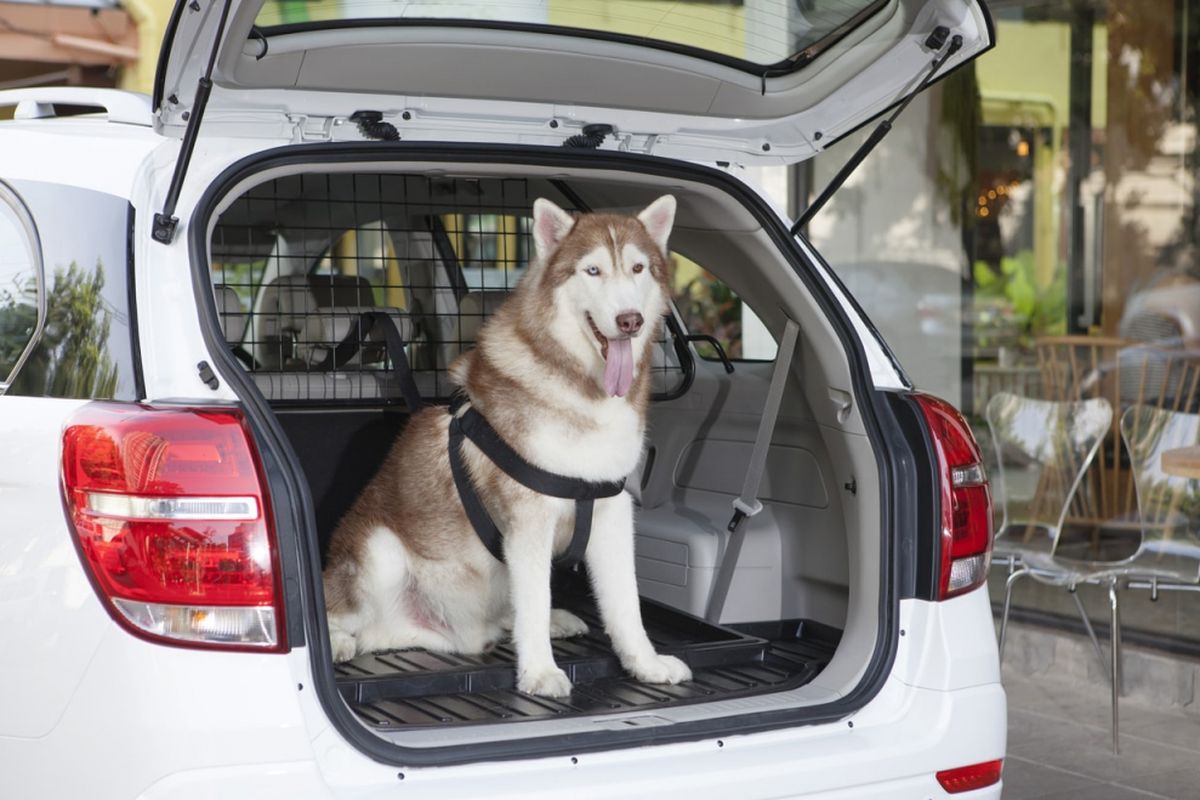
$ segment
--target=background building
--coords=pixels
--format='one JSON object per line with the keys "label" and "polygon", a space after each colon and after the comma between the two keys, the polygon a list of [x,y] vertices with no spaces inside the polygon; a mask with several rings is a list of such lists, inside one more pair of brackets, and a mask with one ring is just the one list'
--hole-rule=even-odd
{"label": "background building", "polygon": [[[1130,460],[1115,424],[1121,413],[1136,404],[1194,412],[1200,404],[1185,372],[1193,367],[1200,328],[1200,264],[1198,257],[1196,114],[1200,90],[1200,3],[1186,0],[991,0],[998,41],[995,49],[916,100],[891,134],[812,223],[808,234],[855,292],[919,387],[954,400],[968,413],[991,462],[999,523],[1004,504],[1027,504],[1047,495],[1044,481],[1011,450],[996,454],[984,416],[988,402],[1000,392],[1053,400],[1106,397],[1114,408],[1114,421],[1068,510],[1061,536],[1078,557],[1116,559],[1136,553],[1142,534]],[[1163,593],[1156,603],[1143,591],[1125,599],[1125,623],[1135,638],[1195,653],[1200,646],[1200,593]],[[1070,627],[1080,624],[1068,592],[1025,583],[1013,600],[1029,616]],[[867,133],[863,131],[832,147],[801,173],[801,184],[820,189]],[[1107,596],[1087,585],[1079,590],[1090,615],[1107,619]],[[1002,575],[993,584],[993,600],[1003,595]]]}
{"label": "background building", "polygon": [[144,92],[151,91],[160,42],[174,2],[166,0],[0,0],[0,90],[42,85],[72,85],[117,87]]}

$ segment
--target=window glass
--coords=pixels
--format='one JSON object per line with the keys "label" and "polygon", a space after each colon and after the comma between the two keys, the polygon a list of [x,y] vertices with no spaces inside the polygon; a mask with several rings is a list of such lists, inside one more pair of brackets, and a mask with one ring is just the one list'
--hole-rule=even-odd
{"label": "window glass", "polygon": [[30,240],[36,233],[30,229],[31,222],[19,199],[0,183],[0,391],[13,374],[36,332],[39,312],[38,291],[42,266],[36,262],[36,244]]}
{"label": "window glass", "polygon": [[[356,290],[337,301],[359,306],[370,305],[408,309],[408,299],[394,240],[386,224],[380,220],[375,220],[344,232],[337,238],[308,273],[314,276],[340,276],[358,278]],[[370,297],[359,296],[369,291]]]}
{"label": "window glass", "polygon": [[522,24],[609,35],[620,35],[685,47],[761,65],[775,65],[836,35],[844,26],[850,27],[886,4],[885,0],[706,0],[521,0],[464,2],[460,0],[266,0],[255,21],[261,27],[299,23],[353,19],[392,18],[406,22],[427,21],[431,26],[445,20],[486,24]]}
{"label": "window glass", "polygon": [[[672,253],[672,292],[675,305],[689,334],[707,334],[718,340],[730,360],[774,360],[777,350],[777,344],[757,315],[730,287],[695,262],[677,253]],[[717,351],[710,343],[699,341],[693,344],[700,357],[710,360],[718,358]]]}
{"label": "window glass", "polygon": [[474,290],[511,290],[524,273],[532,254],[531,217],[524,215],[498,214],[465,214],[444,214],[439,217],[444,230],[458,259],[467,288]]}
{"label": "window glass", "polygon": [[137,399],[136,368],[132,349],[128,251],[129,207],[126,199],[85,189],[31,181],[17,181],[12,184],[27,205],[37,225],[43,251],[47,312],[43,333],[7,393],[15,395],[130,400]]}
{"label": "window glass", "polygon": [[[809,226],[809,238],[839,273],[881,331],[918,388],[943,396],[962,407],[984,449],[1000,528],[1020,521],[1020,509],[1036,508],[1040,517],[1064,521],[1054,530],[1018,530],[1020,545],[1053,544],[1058,554],[1091,560],[1127,560],[1162,532],[1142,523],[1155,507],[1144,508],[1133,476],[1144,470],[1161,482],[1185,482],[1166,473],[1161,458],[1142,465],[1122,434],[1120,419],[1155,418],[1159,410],[1189,416],[1200,409],[1200,156],[1196,127],[1200,104],[1200,4],[1193,0],[1016,0],[993,4],[997,47],[914,100],[893,130]],[[1081,454],[1082,479],[1067,501],[1056,496],[1044,465],[1004,438],[1003,396],[1058,405],[1099,399],[1112,413],[1096,455]],[[1145,592],[1122,593],[1125,625],[1199,644],[1200,592],[1177,592],[1154,604]],[[1016,589],[1013,605],[1077,622],[1075,605],[1067,592],[1026,581]],[[813,190],[819,191],[871,131],[868,126],[814,159]],[[1107,618],[1107,596],[1085,584],[1078,591],[1089,613]],[[1162,450],[1199,444],[1184,434],[1196,426],[1169,423]],[[1052,452],[1052,441],[1025,442],[1032,452]],[[1003,573],[992,582],[993,599],[1004,596]],[[1033,433],[1049,438],[1049,424]]]}

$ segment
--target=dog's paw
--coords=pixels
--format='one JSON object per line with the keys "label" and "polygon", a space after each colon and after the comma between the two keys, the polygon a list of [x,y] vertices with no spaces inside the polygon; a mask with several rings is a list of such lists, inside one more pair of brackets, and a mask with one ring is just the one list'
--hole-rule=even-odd
{"label": "dog's paw", "polygon": [[338,663],[348,661],[356,655],[357,649],[357,643],[355,637],[341,630],[330,629],[330,641],[334,663]]}
{"label": "dog's paw", "polygon": [[556,639],[576,637],[588,633],[588,627],[586,623],[571,612],[561,609],[552,609],[550,619],[550,638]]}
{"label": "dog's paw", "polygon": [[675,684],[692,679],[691,669],[681,660],[673,656],[657,654],[651,657],[640,659],[628,665],[627,670],[638,680],[646,683],[657,684]]}
{"label": "dog's paw", "polygon": [[547,697],[567,697],[571,694],[572,685],[566,674],[560,669],[554,666],[550,666],[541,669],[518,673],[517,690],[529,694]]}

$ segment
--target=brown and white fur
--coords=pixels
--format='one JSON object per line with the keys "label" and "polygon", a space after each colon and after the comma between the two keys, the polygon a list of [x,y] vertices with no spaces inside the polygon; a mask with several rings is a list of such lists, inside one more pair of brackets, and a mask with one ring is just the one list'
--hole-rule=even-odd
{"label": "brown and white fur", "polygon": [[[478,539],[458,498],[447,457],[449,414],[438,406],[415,414],[380,469],[335,530],[323,579],[335,661],[382,649],[413,647],[466,654],[483,652],[510,632],[518,658],[517,689],[537,695],[566,696],[571,682],[553,660],[550,639],[584,634],[587,624],[565,610],[550,608],[551,557],[564,551],[571,538],[575,502],[534,493],[500,471],[468,441],[464,450],[468,472],[487,510],[502,532],[505,564],[493,558]],[[618,480],[634,470],[643,448],[651,350],[667,306],[667,242],[677,204],[668,194],[634,217],[594,213],[573,217],[543,198],[535,201],[533,231],[537,256],[514,291],[482,328],[476,348],[457,357],[450,375],[503,438],[529,462],[554,473],[596,481]],[[592,533],[584,558],[603,623],[624,668],[641,681],[674,684],[692,677],[682,660],[657,654],[642,625],[634,569],[632,500],[625,492],[595,502]],[[605,370],[609,349],[632,354],[632,375]]]}

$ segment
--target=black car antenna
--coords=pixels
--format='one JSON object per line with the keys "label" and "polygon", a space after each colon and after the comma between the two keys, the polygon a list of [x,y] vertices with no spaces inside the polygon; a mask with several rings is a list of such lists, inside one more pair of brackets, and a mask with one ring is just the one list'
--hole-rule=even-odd
{"label": "black car antenna", "polygon": [[[961,49],[963,42],[962,36],[956,33],[950,40],[949,48],[933,62],[928,72],[917,88],[903,99],[890,116],[883,120],[843,166],[819,195],[804,211],[791,227],[790,234],[794,236],[804,228],[848,178],[871,151],[875,148],[891,129],[894,122],[904,111],[913,98],[925,89],[948,59]],[[946,26],[938,26],[925,41],[925,46],[936,52],[942,49],[951,31]]]}
{"label": "black car antenna", "polygon": [[[213,71],[216,57],[221,46],[223,33],[233,0],[224,0],[212,47],[204,74],[200,76],[190,112],[184,112],[187,123],[182,139],[179,154],[161,213],[155,213],[153,218],[152,235],[153,239],[163,244],[171,244],[179,220],[174,214],[183,181],[189,165],[201,122],[212,87],[211,75]],[[194,1],[188,6],[194,12],[199,10],[199,3]]]}

